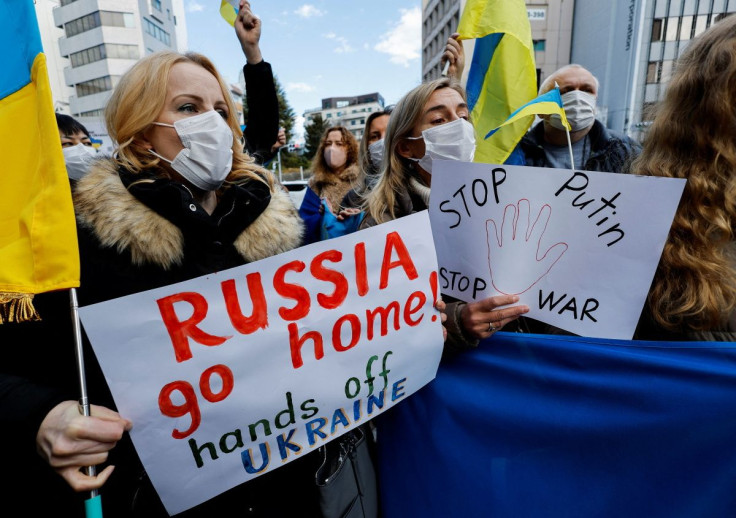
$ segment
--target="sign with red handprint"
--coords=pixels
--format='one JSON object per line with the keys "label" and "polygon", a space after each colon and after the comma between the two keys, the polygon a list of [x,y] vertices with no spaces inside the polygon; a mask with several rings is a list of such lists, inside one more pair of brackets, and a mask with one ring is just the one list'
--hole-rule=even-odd
{"label": "sign with red handprint", "polygon": [[608,173],[445,161],[437,161],[433,166],[429,212],[438,257],[440,286],[442,293],[470,302],[501,294],[519,295],[519,304],[527,304],[531,309],[527,316],[579,335],[604,338],[631,339],[640,315],[685,183],[682,179],[646,177]]}

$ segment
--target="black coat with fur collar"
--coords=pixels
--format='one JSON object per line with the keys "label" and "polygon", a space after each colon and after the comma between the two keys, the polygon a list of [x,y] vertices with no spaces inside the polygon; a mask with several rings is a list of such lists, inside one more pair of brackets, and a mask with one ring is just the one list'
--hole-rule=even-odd
{"label": "black coat with fur collar", "polygon": [[[190,192],[179,183],[117,169],[112,161],[102,159],[74,186],[82,273],[78,293],[81,306],[177,282],[265,258],[299,246],[303,226],[287,194],[256,180],[220,189],[218,205],[211,217],[194,201]],[[34,301],[43,321],[0,326],[0,439],[5,446],[4,463],[14,471],[1,490],[6,497],[23,501],[31,516],[84,516],[83,501],[89,494],[75,494],[35,451],[35,435],[45,415],[60,402],[79,397],[67,292],[38,295]],[[179,516],[316,516],[315,474],[317,455],[311,455],[235,488]],[[110,453],[108,461],[116,469],[101,491],[105,517],[130,516],[168,516],[153,490],[127,434]],[[116,408],[95,356],[85,339],[86,376],[90,404]]]}

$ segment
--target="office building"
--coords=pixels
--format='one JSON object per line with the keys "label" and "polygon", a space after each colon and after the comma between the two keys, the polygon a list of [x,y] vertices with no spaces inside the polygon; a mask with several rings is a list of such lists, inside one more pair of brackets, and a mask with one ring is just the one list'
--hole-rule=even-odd
{"label": "office building", "polygon": [[[60,104],[68,104],[68,112],[75,117],[101,117],[110,94],[122,74],[126,71],[142,56],[161,50],[181,50],[178,39],[186,34],[182,0],[61,0],[53,9],[53,22],[55,27],[64,31],[58,41],[58,59],[66,60],[63,72],[65,85],[74,89],[70,96],[62,87],[53,92]],[[54,51],[44,42],[47,54]],[[49,5],[49,0],[39,0]]]}
{"label": "office building", "polygon": [[372,112],[382,111],[385,104],[383,96],[377,92],[349,97],[332,97],[322,99],[322,107],[304,111],[305,126],[309,125],[317,114],[321,114],[324,121],[331,126],[344,126],[358,139],[362,138],[365,127],[366,119]]}
{"label": "office building", "polygon": [[685,49],[690,41],[720,19],[736,11],[736,0],[615,0],[605,3],[594,0],[576,0],[572,44],[572,61],[586,67],[597,77],[600,83],[598,103],[599,117],[609,128],[626,133],[638,140],[642,139],[652,115],[652,109],[663,96],[676,59]]}

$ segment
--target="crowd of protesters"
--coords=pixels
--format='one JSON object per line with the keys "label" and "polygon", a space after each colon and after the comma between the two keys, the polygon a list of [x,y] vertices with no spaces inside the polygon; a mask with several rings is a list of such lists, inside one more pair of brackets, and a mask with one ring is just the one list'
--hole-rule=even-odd
{"label": "crowd of protesters", "polygon": [[[465,62],[461,46],[453,36],[447,44],[448,77],[418,85],[392,107],[370,116],[360,143],[344,127],[327,127],[318,148],[308,194],[300,208],[295,208],[273,175],[261,166],[283,142],[278,125],[278,107],[270,64],[264,61],[259,46],[261,23],[243,0],[234,28],[244,53],[249,119],[244,140],[226,84],[211,62],[204,55],[160,52],[144,57],[122,76],[106,108],[105,119],[110,137],[118,144],[112,157],[95,157],[87,130],[70,118],[57,119],[77,214],[81,267],[80,303],[86,305],[163,286],[262,259],[306,244],[354,232],[426,209],[432,181],[432,148],[440,145],[452,160],[472,161],[476,141],[464,89],[458,80]],[[736,337],[736,159],[736,17],[728,17],[697,37],[682,54],[643,146],[606,128],[594,115],[599,81],[582,66],[569,65],[553,73],[540,87],[541,94],[558,84],[570,124],[574,166],[586,170],[688,179],[635,336],[642,339],[734,341]],[[86,376],[95,398],[90,418],[78,412],[73,349],[60,337],[72,335],[70,317],[58,293],[38,295],[36,305],[43,321],[1,326],[3,350],[3,372],[0,378],[0,414],[10,480],[5,489],[34,515],[73,515],[85,492],[105,487],[105,516],[167,516],[129,439],[130,421],[118,412],[100,368],[90,351]],[[323,516],[314,480],[321,458],[314,452],[181,514],[185,516]],[[445,296],[435,306],[444,313],[447,348],[471,349],[503,328],[518,330],[528,308],[514,295],[500,295],[468,304]],[[545,116],[518,145],[527,166],[565,168],[572,166],[564,128],[555,116]],[[96,476],[85,474],[83,466],[101,466]]]}

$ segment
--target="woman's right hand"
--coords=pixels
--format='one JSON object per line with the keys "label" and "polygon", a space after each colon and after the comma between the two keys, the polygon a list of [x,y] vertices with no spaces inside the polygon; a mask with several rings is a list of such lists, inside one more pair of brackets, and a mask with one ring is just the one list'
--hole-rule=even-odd
{"label": "woman's right hand", "polygon": [[460,81],[464,69],[465,61],[464,48],[462,42],[458,40],[459,36],[459,33],[453,33],[448,39],[445,51],[441,57],[441,63],[444,67],[445,62],[449,61],[448,76]]}
{"label": "woman's right hand", "polygon": [[234,27],[242,49],[245,55],[247,63],[254,64],[258,64],[263,59],[260,51],[259,42],[261,34],[262,22],[251,10],[250,2],[246,0],[240,0],[238,14],[234,23]]}
{"label": "woman's right hand", "polygon": [[83,472],[82,468],[99,465],[107,460],[108,453],[122,437],[124,432],[132,429],[132,423],[114,411],[104,407],[91,405],[91,416],[83,416],[80,412],[76,401],[65,401],[53,408],[44,419],[37,434],[36,441],[38,452],[49,464],[75,491],[82,492],[98,489],[106,482],[115,466],[109,466],[92,478]]}
{"label": "woman's right hand", "polygon": [[498,295],[478,301],[465,304],[460,313],[460,324],[469,336],[479,339],[487,338],[507,324],[530,310],[527,305],[504,307],[519,301],[519,295]]}

